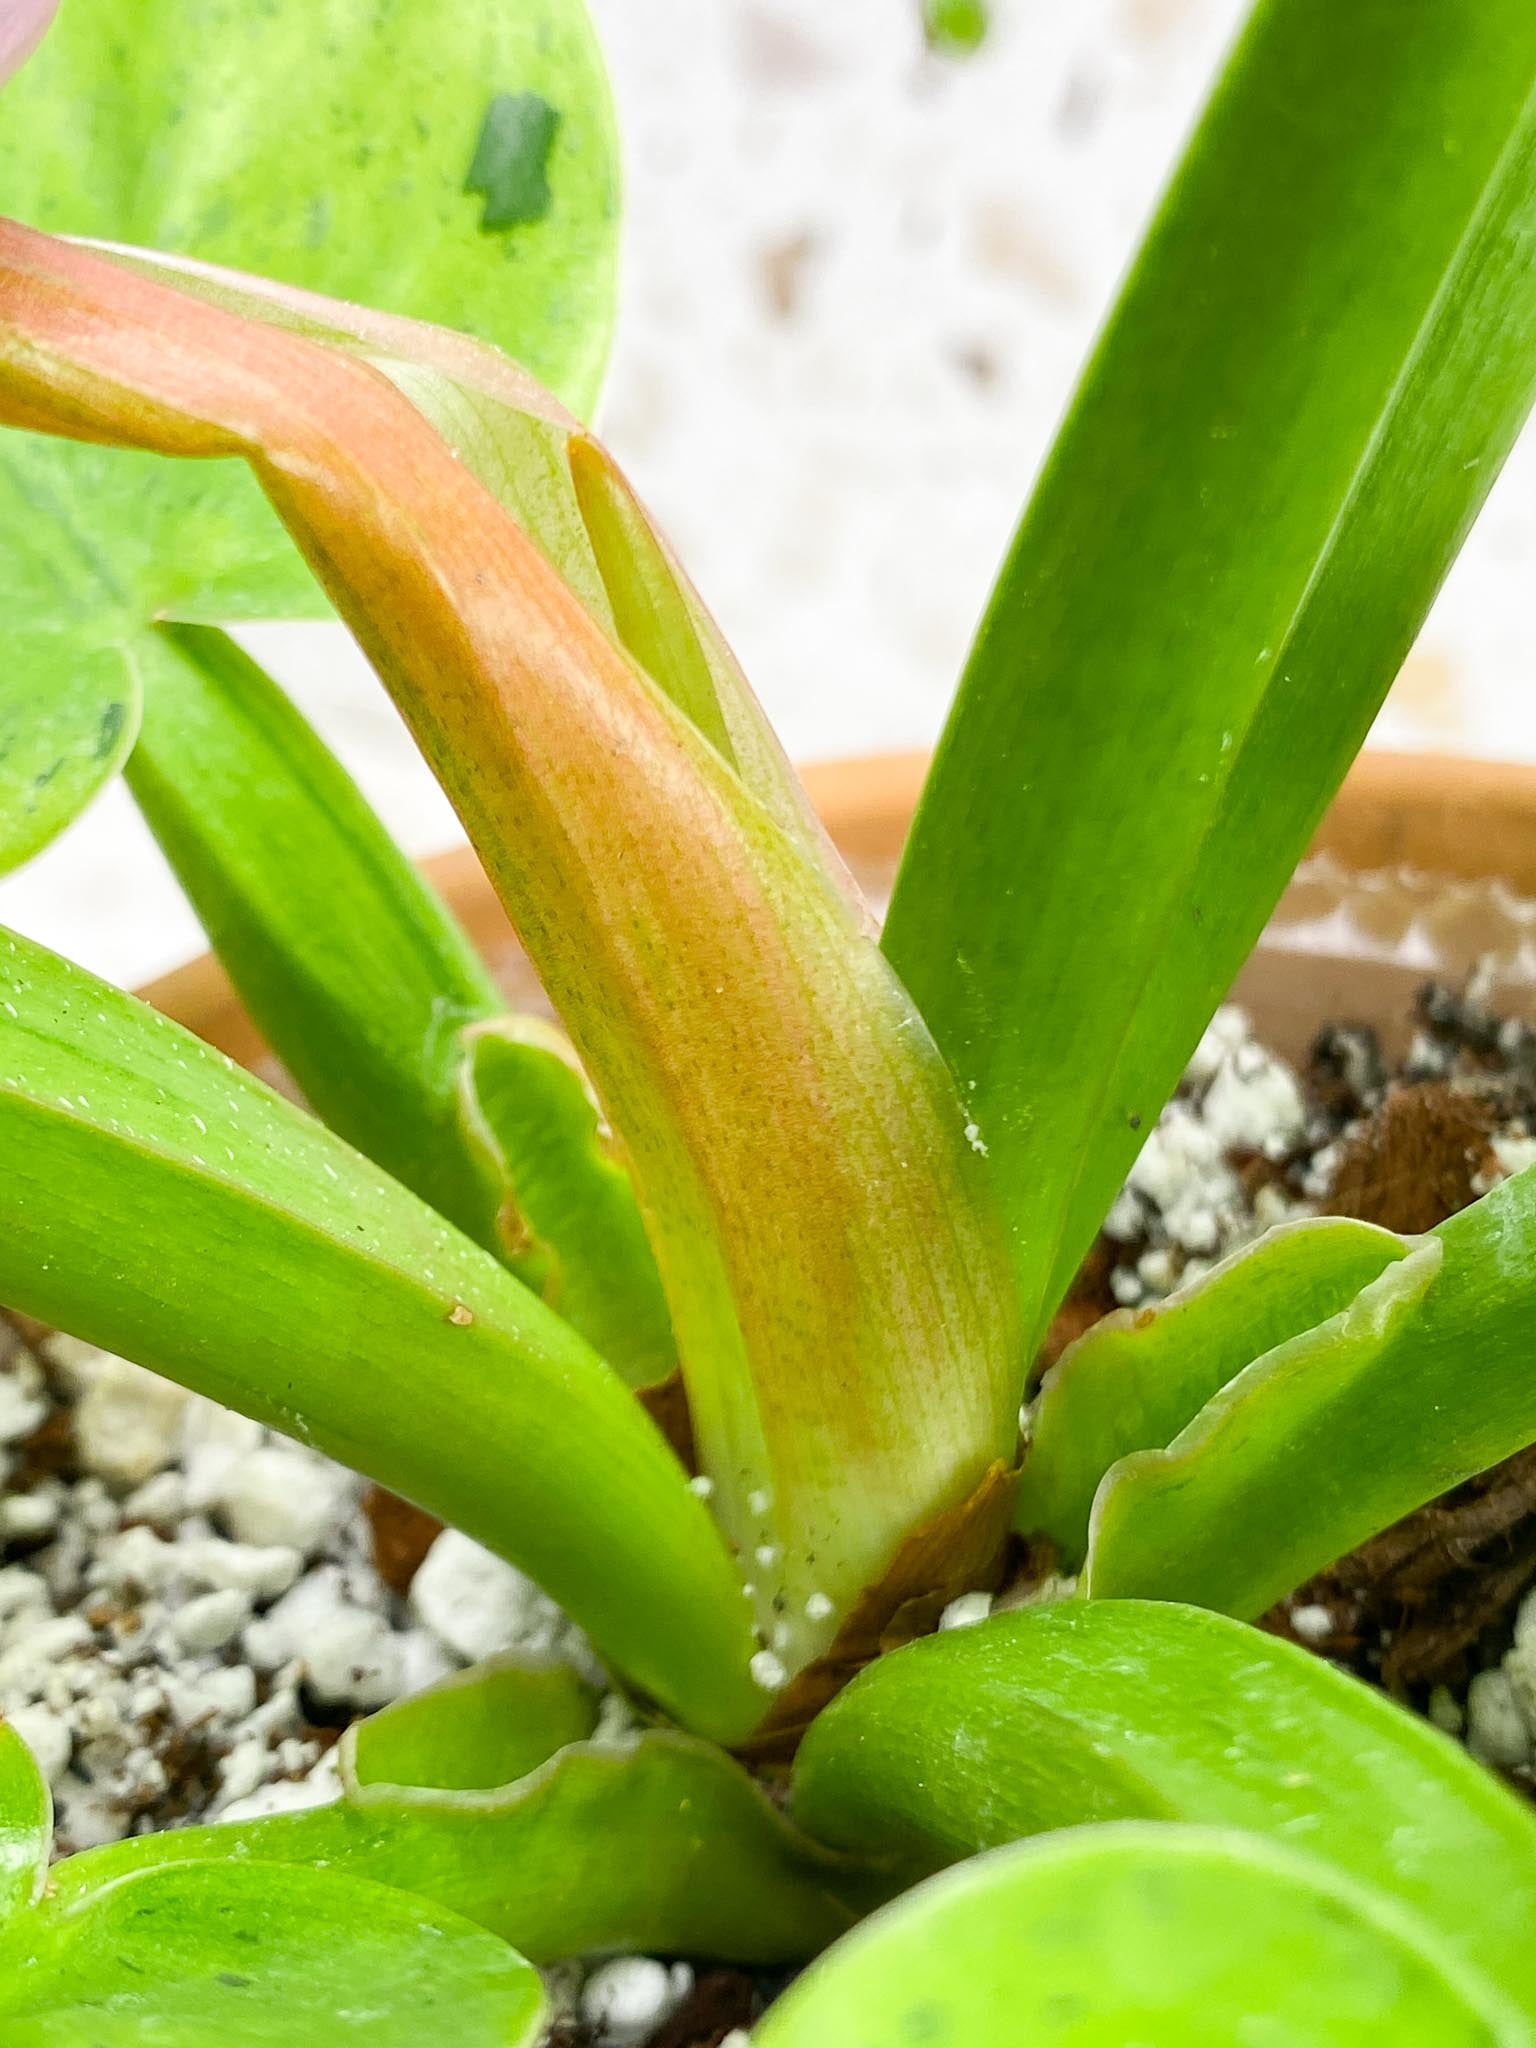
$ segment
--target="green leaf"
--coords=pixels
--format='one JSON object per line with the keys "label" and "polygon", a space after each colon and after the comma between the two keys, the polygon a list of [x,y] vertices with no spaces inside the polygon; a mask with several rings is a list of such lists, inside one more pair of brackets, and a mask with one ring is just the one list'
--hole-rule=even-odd
{"label": "green leaf", "polygon": [[0,1930],[13,1913],[31,1904],[42,1889],[46,1874],[52,1834],[52,1806],[48,1789],[25,1742],[0,1718]]}
{"label": "green leaf", "polygon": [[[938,1517],[963,1532],[966,1503],[1003,1504],[992,1477],[1015,1453],[1022,1363],[999,1220],[951,1077],[835,869],[698,731],[401,392],[348,352],[198,301],[93,253],[0,223],[0,418],[194,456],[245,451],[378,668],[463,820],[624,1146],[668,1296],[694,1432],[720,1521],[738,1554],[753,1556],[753,1614],[772,1655],[756,1666],[766,1687],[818,1656],[867,1588],[883,1580],[911,1533]],[[427,333],[415,382],[464,347]],[[174,359],[160,345],[168,323],[179,337]]]}
{"label": "green leaf", "polygon": [[395,845],[344,769],[260,667],[215,627],[169,626],[145,636],[145,721],[127,772],[131,789],[251,1015],[319,1115],[338,1133],[482,1242],[494,1238],[494,1203],[482,1161],[468,1157],[458,1124],[456,1083],[462,1025],[498,1013],[503,1006],[486,970],[446,909]]}
{"label": "green leaf", "polygon": [[702,1730],[732,1740],[752,1726],[762,1699],[745,1672],[751,1641],[738,1573],[678,1463],[618,1377],[559,1319],[489,1256],[315,1122],[179,1027],[24,939],[0,940],[0,1300],[168,1375],[323,1449],[430,1509],[522,1566],[571,1612],[624,1674]]}
{"label": "green leaf", "polygon": [[489,1249],[505,1257],[634,1385],[663,1380],[676,1364],[663,1295],[626,1170],[600,1147],[588,1095],[556,1033],[535,1021],[504,1018],[500,993],[445,905],[400,852],[339,762],[260,667],[217,628],[169,624],[148,637],[144,726],[128,767],[128,783],[251,1016],[328,1126]]}
{"label": "green leaf", "polygon": [[8,635],[0,681],[0,874],[31,857],[77,815],[122,763],[134,741],[140,711],[140,685],[134,661],[119,647],[90,648],[69,632],[18,625]]}
{"label": "green leaf", "polygon": [[423,2039],[451,2040],[456,2048],[522,2048],[542,2035],[545,2000],[538,1973],[503,1942],[417,1898],[341,1873],[190,1861],[129,1877],[84,1898],[52,1903],[13,1922],[0,1944],[0,2043],[15,2048],[264,2048],[331,2039],[363,2048],[416,2048]]}
{"label": "green leaf", "polygon": [[599,1127],[599,1110],[567,1040],[540,1019],[509,1017],[471,1027],[463,1034],[458,1079],[462,1127],[481,1153],[500,1190],[502,1245],[530,1263],[529,1282],[635,1388],[647,1387],[666,1379],[676,1366],[668,1307],[628,1173]]}
{"label": "green leaf", "polygon": [[1536,1440],[1536,1394],[1529,1363],[1536,1294],[1536,1175],[1528,1171],[1502,1184],[1424,1239],[1334,1318],[1258,1357],[1226,1385],[1163,1450],[1140,1452],[1110,1470],[1096,1499],[1086,1584],[1091,1593],[1185,1599],[1251,1617],[1319,1569],[1420,1505]]}
{"label": "green leaf", "polygon": [[1395,0],[1260,0],[1181,164],[1032,499],[986,616],[918,816],[892,906],[885,944],[957,1075],[1011,1217],[1027,1323],[1039,1335],[1218,1000],[1251,946],[1349,763],[1530,406],[1536,377],[1536,17],[1526,0],[1456,0],[1407,11]]}
{"label": "green leaf", "polygon": [[[507,1939],[538,1963],[616,1948],[676,1952],[761,1963],[800,1960],[851,1925],[865,1883],[862,1871],[811,1842],[788,1823],[740,1765],[707,1744],[667,1730],[614,1738],[594,1737],[595,1704],[548,1672],[508,1659],[462,1676],[351,1730],[341,1741],[344,1798],[326,1808],[182,1830],[86,1852],[54,1867],[54,1887],[61,1902],[88,1898],[126,1873],[186,1858],[323,1867],[411,1890]],[[515,1775],[476,1786],[462,1781],[505,1770]],[[380,1776],[390,1768],[407,1774],[397,1783]]]}
{"label": "green leaf", "polygon": [[[136,0],[129,34],[114,0],[71,0],[35,58],[7,88],[0,138],[0,208],[53,231],[120,239],[239,266],[469,329],[507,348],[580,410],[594,403],[615,314],[617,228],[616,142],[600,59],[580,0],[530,0],[491,9],[467,0],[381,9],[374,0]],[[112,704],[133,705],[121,679],[151,621],[321,616],[326,602],[243,467],[228,463],[188,469],[17,434],[0,451],[0,550],[6,559],[9,631],[0,717],[0,868],[25,856],[58,830],[114,771],[121,754],[92,747]],[[546,109],[542,202],[533,210],[526,170],[519,222],[482,223],[480,201],[465,189],[484,126],[507,100]],[[52,746],[72,765],[14,825],[8,750]]]}
{"label": "green leaf", "polygon": [[[55,233],[110,238],[273,276],[290,284],[456,327],[495,343],[580,411],[594,403],[614,319],[618,222],[617,145],[600,53],[581,0],[529,0],[491,9],[461,0],[382,8],[373,0],[139,0],[128,46],[114,0],[70,0],[36,58],[7,90],[0,146],[0,209]],[[521,94],[541,102],[558,124],[540,166],[549,200],[536,219],[507,232],[482,232],[482,200],[468,186],[489,124],[506,123],[500,104]],[[188,488],[190,477],[146,464],[160,492]],[[115,464],[120,505],[134,466]]]}
{"label": "green leaf", "polygon": [[1093,1496],[1108,1469],[1132,1452],[1165,1447],[1204,1405],[1256,1357],[1347,1308],[1366,1286],[1411,1250],[1410,1242],[1366,1223],[1322,1217],[1282,1225],[1158,1305],[1113,1312],[1068,1348],[1045,1376],[1033,1412],[1016,1516],[1020,1530],[1047,1533],[1059,1544],[1066,1568],[1076,1570],[1086,1553]]}
{"label": "green leaf", "polygon": [[1303,1650],[1211,1613],[1160,1603],[1075,1602],[994,1616],[988,1623],[922,1640],[874,1664],[815,1722],[798,1756],[791,1812],[815,1836],[852,1853],[884,1859],[893,1887],[957,1859],[1023,1836],[1091,1821],[1142,1818],[1234,1827],[1304,1847],[1350,1879],[1391,1895],[1434,1927],[1447,1946],[1536,2014],[1536,1958],[1529,1939],[1529,1903],[1536,1885],[1536,1822],[1527,1806],[1429,1724]]}
{"label": "green leaf", "polygon": [[1227,2048],[1242,2041],[1308,2048],[1527,2048],[1533,2034],[1492,1985],[1455,1964],[1416,1917],[1297,1850],[1232,1831],[1127,1824],[1085,1829],[982,1857],[924,1885],[849,1936],[794,1983],[753,2032],[753,2048],[888,2048],[902,2042],[941,2048]]}
{"label": "green leaf", "polygon": [[598,1725],[599,1703],[596,1693],[568,1664],[541,1664],[525,1655],[509,1654],[469,1668],[358,1723],[346,1753],[350,1786],[401,1785],[447,1790],[491,1790],[528,1776],[563,1747],[589,1739]]}

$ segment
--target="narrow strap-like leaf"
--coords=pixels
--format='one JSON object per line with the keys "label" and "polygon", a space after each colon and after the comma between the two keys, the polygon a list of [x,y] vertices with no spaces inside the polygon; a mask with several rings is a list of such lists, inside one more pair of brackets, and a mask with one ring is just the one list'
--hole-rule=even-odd
{"label": "narrow strap-like leaf", "polygon": [[660,1284],[624,1166],[600,1150],[584,1082],[553,1050],[559,1036],[532,1020],[505,1019],[499,991],[445,905],[400,851],[345,770],[274,682],[219,628],[169,624],[145,639],[145,718],[127,780],[251,1016],[327,1125],[500,1257],[547,1297],[558,1288],[561,1312],[635,1386],[665,1379],[676,1363]]}
{"label": "narrow strap-like leaf", "polygon": [[676,1352],[666,1300],[628,1172],[602,1130],[597,1105],[564,1034],[536,1018],[503,1017],[465,1030],[457,1073],[460,1133],[481,1159],[498,1192],[497,1229],[501,1252],[541,1295],[636,1389],[654,1386],[675,1371]]}
{"label": "narrow strap-like leaf", "polygon": [[245,1005],[318,1114],[336,1131],[481,1242],[493,1235],[493,1203],[483,1162],[468,1158],[456,1124],[455,1082],[462,1026],[498,1013],[502,1005],[487,972],[440,900],[397,848],[342,766],[256,662],[217,628],[168,625],[151,640],[142,731],[128,766],[128,783]]}
{"label": "narrow strap-like leaf", "polygon": [[1163,1449],[1252,1359],[1340,1313],[1389,1266],[1407,1256],[1412,1243],[1366,1223],[1321,1217],[1284,1224],[1163,1303],[1113,1312],[1068,1348],[1045,1376],[1032,1416],[1016,1517],[1021,1530],[1045,1532],[1059,1545],[1067,1568],[1075,1571],[1085,1555],[1093,1496],[1109,1467],[1134,1452]]}
{"label": "narrow strap-like leaf", "polygon": [[1353,755],[1528,411],[1536,384],[1536,13],[1527,0],[1260,0],[1181,164],[1031,501],[980,632],[898,879],[885,942],[959,1079],[1011,1217],[1028,1322],[1041,1331],[1212,1010],[1249,950]]}
{"label": "narrow strap-like leaf", "polygon": [[176,1378],[366,1471],[519,1563],[571,1611],[620,1670],[695,1726],[729,1739],[746,1731],[761,1699],[745,1674],[750,1638],[739,1578],[710,1519],[663,1440],[615,1373],[496,1261],[316,1123],[176,1025],[19,936],[0,940],[0,1300]]}
{"label": "narrow strap-like leaf", "polygon": [[1094,1593],[1187,1599],[1249,1617],[1370,1536],[1447,1490],[1536,1441],[1536,1385],[1530,1368],[1536,1303],[1536,1171],[1528,1170],[1499,1186],[1430,1234],[1329,1320],[1256,1358],[1222,1388],[1163,1449],[1142,1451],[1111,1468],[1095,1500],[1087,1583]]}
{"label": "narrow strap-like leaf", "polygon": [[377,371],[354,357],[173,292],[92,253],[0,227],[0,417],[189,456],[245,454],[374,661],[457,808],[623,1142],[666,1284],[698,1447],[726,1533],[753,1562],[754,1614],[772,1652],[758,1668],[765,1684],[814,1657],[917,1526],[960,1505],[1015,1447],[1021,1364],[999,1223],[953,1081],[897,979],[808,835],[791,835],[606,629],[445,442]]}

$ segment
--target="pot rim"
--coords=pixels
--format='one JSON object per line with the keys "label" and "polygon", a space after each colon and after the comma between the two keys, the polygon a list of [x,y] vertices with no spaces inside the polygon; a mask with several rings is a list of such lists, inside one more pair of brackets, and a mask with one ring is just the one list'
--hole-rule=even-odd
{"label": "pot rim", "polygon": [[[1311,843],[1310,855],[1325,854],[1352,874],[1400,870],[1466,881],[1503,881],[1516,895],[1536,898],[1536,765],[1424,753],[1365,752],[1358,757]],[[835,842],[850,859],[895,863],[932,757],[920,750],[822,760],[800,769],[805,785]],[[137,991],[146,1001],[246,1065],[265,1050],[214,954],[206,952]],[[483,952],[507,942],[508,924],[472,848],[465,844],[426,858],[422,866]]]}

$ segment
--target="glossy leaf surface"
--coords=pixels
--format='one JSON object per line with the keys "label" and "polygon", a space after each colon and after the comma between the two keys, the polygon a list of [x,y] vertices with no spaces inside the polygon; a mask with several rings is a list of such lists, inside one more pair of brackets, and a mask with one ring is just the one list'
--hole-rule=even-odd
{"label": "glossy leaf surface", "polygon": [[445,908],[393,842],[344,769],[263,670],[218,628],[172,625],[148,636],[144,725],[128,768],[128,783],[245,1005],[315,1110],[340,1135],[481,1241],[493,1236],[494,1205],[483,1168],[467,1158],[457,1121],[458,1034],[466,1022],[496,1014],[502,1005],[487,972]]}
{"label": "glossy leaf surface", "polygon": [[398,848],[339,762],[262,669],[217,628],[168,625],[147,639],[145,722],[127,770],[129,785],[251,1016],[325,1123],[528,1279],[634,1385],[665,1379],[675,1363],[662,1291],[625,1169],[598,1143],[595,1110],[559,1034],[533,1021],[504,1017],[501,993],[443,903]]}
{"label": "glossy leaf surface", "polygon": [[865,1672],[815,1723],[797,1759],[792,1813],[820,1839],[885,1862],[894,1887],[984,1848],[1081,1822],[1141,1818],[1234,1827],[1296,1846],[1420,1915],[1453,1951],[1536,2015],[1536,1964],[1529,1941],[1529,1901],[1536,1886],[1536,1817],[1463,1750],[1424,1722],[1303,1650],[1220,1616],[1168,1603],[1068,1602],[995,1616],[977,1628],[948,1631],[900,1650]]}
{"label": "glossy leaf surface", "polygon": [[1299,1851],[1232,1831],[1126,1824],[1081,1829],[979,1858],[925,1884],[850,1935],[795,1983],[753,2032],[754,2048],[888,2048],[911,2042],[954,2048],[1225,2048],[1251,2040],[1297,2048],[1526,2048],[1532,2032],[1489,1985],[1454,1965],[1415,1916]]}
{"label": "glossy leaf surface", "polygon": [[349,1788],[390,1784],[446,1790],[494,1790],[526,1777],[566,1745],[588,1740],[598,1726],[599,1700],[593,1688],[570,1667],[510,1653],[466,1669],[357,1723],[344,1754]]}
{"label": "glossy leaf surface", "polygon": [[1536,1299],[1536,1174],[1527,1171],[1501,1184],[1423,1239],[1337,1316],[1257,1359],[1223,1388],[1163,1450],[1138,1453],[1111,1470],[1095,1503],[1087,1582],[1092,1593],[1189,1600],[1249,1617],[1401,1516],[1536,1440],[1536,1389],[1530,1367]]}
{"label": "glossy leaf surface", "polygon": [[1371,720],[1531,404],[1536,368],[1536,15],[1525,0],[1459,0],[1407,11],[1395,0],[1260,0],[1185,155],[1030,503],[980,632],[898,879],[885,944],[955,1071],[1010,1211],[1027,1324],[1039,1336],[1210,1015],[1260,931]]}
{"label": "glossy leaf surface", "polygon": [[27,940],[0,937],[0,1145],[9,1163],[0,1194],[0,1300],[159,1371],[321,1448],[451,1521],[531,1572],[630,1678],[707,1732],[735,1737],[752,1724],[757,1696],[744,1671],[751,1643],[736,1569],[672,1454],[615,1373],[493,1259],[319,1125],[182,1029]]}
{"label": "glossy leaf surface", "polygon": [[0,2043],[9,2048],[257,2048],[325,2040],[371,2048],[413,2048],[433,2037],[467,2048],[524,2048],[542,2035],[545,2000],[538,1973],[495,1936],[406,1894],[335,1872],[189,1861],[142,1873],[67,1903],[54,1902],[12,1921],[0,1940]]}
{"label": "glossy leaf surface", "polygon": [[756,1619],[789,1671],[812,1659],[914,1529],[962,1504],[1014,1449],[1022,1372],[1000,1231],[950,1074],[811,835],[791,835],[653,680],[643,673],[419,413],[355,357],[167,291],[116,264],[14,228],[0,229],[0,385],[5,419],[201,457],[244,451],[374,660],[468,829],[623,1141],[666,1285],[697,1441],[727,1536],[755,1559]]}
{"label": "glossy leaf surface", "polygon": [[[861,1875],[792,1828],[738,1763],[705,1744],[669,1731],[593,1740],[597,1703],[555,1675],[506,1660],[460,1677],[347,1733],[341,1751],[344,1797],[333,1805],[294,1814],[187,1829],[88,1852],[54,1868],[60,1898],[84,1898],[125,1873],[186,1858],[325,1867],[410,1890],[497,1933],[538,1962],[608,1950],[677,1952],[755,1962],[795,1961],[825,1945],[851,1923]],[[512,1781],[482,1782],[509,1767],[519,1772]],[[384,1769],[408,1774],[386,1783]]]}
{"label": "glossy leaf surface", "polygon": [[1342,1218],[1319,1218],[1281,1226],[1162,1303],[1110,1313],[1065,1351],[1045,1376],[1031,1416],[1030,1445],[1021,1481],[1017,1520],[1022,1531],[1044,1531],[1060,1545],[1066,1569],[1076,1570],[1085,1555],[1094,1494],[1110,1466],[1136,1451],[1165,1448],[1205,1405],[1259,1355],[1342,1312],[1389,1265],[1405,1257],[1409,1242],[1374,1226]]}
{"label": "glossy leaf surface", "polygon": [[458,1084],[461,1130],[480,1152],[499,1196],[499,1232],[503,1248],[544,1297],[632,1386],[643,1388],[665,1380],[677,1364],[667,1304],[628,1173],[601,1127],[598,1107],[568,1043],[558,1031],[535,1018],[506,1017],[469,1028],[462,1037]]}
{"label": "glossy leaf surface", "polygon": [[[381,10],[372,0],[134,0],[130,36],[114,0],[71,0],[41,49],[7,91],[0,133],[0,209],[57,232],[112,237],[233,264],[470,329],[509,349],[580,410],[594,403],[614,316],[617,234],[616,147],[601,62],[580,0],[530,0],[491,9],[463,0]],[[233,463],[191,470],[13,435],[0,450],[0,550],[6,562],[6,684],[0,691],[0,869],[36,850],[114,771],[117,755],[90,751],[149,621],[164,617],[211,621],[323,614],[326,602],[245,471]],[[533,97],[555,120],[546,163],[548,203],[536,217],[487,232],[482,199],[464,187],[489,111],[508,91]],[[6,756],[34,752],[33,726],[49,730],[68,768],[18,817]]]}

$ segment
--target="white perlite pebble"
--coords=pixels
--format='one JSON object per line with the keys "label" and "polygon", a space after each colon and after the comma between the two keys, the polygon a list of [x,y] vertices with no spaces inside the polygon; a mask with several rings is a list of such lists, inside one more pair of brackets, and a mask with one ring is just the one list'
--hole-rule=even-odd
{"label": "white perlite pebble", "polygon": [[1246,1014],[1238,1005],[1222,1005],[1214,1014],[1186,1068],[1186,1081],[1197,1086],[1207,1084],[1212,1080],[1225,1059],[1249,1039],[1252,1027]]}
{"label": "white perlite pebble", "polygon": [[974,1626],[986,1620],[992,1612],[993,1596],[986,1592],[970,1592],[956,1598],[946,1605],[940,1616],[938,1626],[941,1631]]}
{"label": "white perlite pebble", "polygon": [[146,1527],[134,1527],[106,1539],[86,1575],[91,1584],[126,1591],[157,1592],[178,1584],[184,1587],[242,1592],[254,1600],[275,1598],[294,1584],[304,1564],[298,1551],[280,1546],[259,1548],[190,1533],[184,1524],[174,1540],[165,1540]]}
{"label": "white perlite pebble", "polygon": [[192,1397],[184,1409],[181,1428],[181,1460],[188,1504],[196,1509],[210,1505],[235,1467],[261,1447],[266,1436],[260,1425],[202,1397]]}
{"label": "white perlite pebble", "polygon": [[7,1716],[9,1725],[30,1751],[41,1773],[50,1786],[56,1784],[70,1761],[72,1743],[69,1727],[64,1720],[40,1705],[19,1707]]}
{"label": "white perlite pebble", "polygon": [[403,1660],[398,1639],[387,1618],[371,1602],[381,1595],[359,1575],[327,1564],[304,1576],[264,1617],[250,1624],[242,1639],[245,1656],[258,1671],[274,1671],[295,1660],[301,1662],[314,1692],[326,1703],[370,1710],[398,1698],[403,1688]]}
{"label": "white perlite pebble", "polygon": [[288,1546],[309,1557],[317,1553],[356,1497],[358,1489],[348,1473],[298,1446],[265,1445],[231,1462],[209,1500],[236,1540],[255,1546]]}
{"label": "white perlite pebble", "polygon": [[75,1411],[75,1436],[82,1462],[89,1471],[113,1483],[131,1486],[142,1482],[168,1464],[177,1450],[182,1413],[189,1397],[183,1389],[121,1358],[101,1353],[99,1366],[88,1382]]}
{"label": "white perlite pebble", "polygon": [[1529,1764],[1532,1757],[1531,1734],[1506,1671],[1500,1667],[1479,1672],[1471,1682],[1467,1699],[1467,1746],[1472,1754],[1487,1763],[1509,1769]]}
{"label": "white perlite pebble", "polygon": [[668,1965],[649,1957],[617,1957],[599,1966],[586,1981],[579,1999],[580,2014],[612,2048],[635,2048],[666,2021],[693,1989],[693,1972],[685,1962]]}
{"label": "white perlite pebble", "polygon": [[1511,1135],[1495,1135],[1491,1140],[1491,1148],[1505,1175],[1512,1176],[1523,1171],[1536,1162],[1536,1139]]}
{"label": "white perlite pebble", "polygon": [[1139,1236],[1145,1228],[1148,1210],[1132,1187],[1124,1187],[1116,1198],[1103,1225],[1103,1235],[1117,1242],[1130,1242]]}
{"label": "white perlite pebble", "polygon": [[1464,1710],[1447,1686],[1442,1684],[1432,1688],[1427,1705],[1427,1719],[1443,1732],[1455,1736],[1461,1736],[1466,1725]]}
{"label": "white perlite pebble", "polygon": [[57,1528],[60,1516],[62,1489],[55,1484],[46,1484],[29,1493],[10,1494],[0,1498],[0,1542],[30,1544],[43,1540]]}
{"label": "white perlite pebble", "polygon": [[[46,1582],[36,1573],[20,1565],[0,1567],[0,1625],[12,1622],[19,1616],[46,1613],[51,1605]],[[4,1628],[0,1626],[0,1641],[4,1640]]]}
{"label": "white perlite pebble", "polygon": [[39,1355],[45,1360],[72,1394],[80,1396],[97,1372],[112,1355],[81,1340],[59,1333],[50,1333],[42,1338],[37,1348]]}
{"label": "white perlite pebble", "polygon": [[1300,1088],[1292,1071],[1258,1045],[1251,1043],[1241,1047],[1224,1060],[1212,1080],[1201,1105],[1202,1121],[1221,1149],[1250,1149],[1281,1157],[1301,1136],[1305,1122],[1305,1106]]}
{"label": "white perlite pebble", "polygon": [[1306,1603],[1293,1608],[1290,1613],[1291,1624],[1297,1635],[1307,1642],[1320,1642],[1326,1639],[1333,1629],[1334,1619],[1331,1611],[1324,1604]]}
{"label": "white perlite pebble", "polygon": [[0,1444],[18,1443],[33,1434],[46,1418],[48,1410],[46,1399],[40,1392],[29,1389],[26,1377],[13,1368],[0,1373]]}
{"label": "white perlite pebble", "polygon": [[222,1805],[216,1817],[221,1822],[245,1821],[279,1813],[302,1811],[333,1803],[342,1795],[336,1751],[333,1747],[304,1777],[264,1783],[252,1792]]}
{"label": "white perlite pebble", "polygon": [[1136,1306],[1144,1298],[1145,1284],[1137,1272],[1129,1267],[1120,1266],[1113,1269],[1110,1278],[1111,1292],[1117,1304],[1124,1308]]}
{"label": "white perlite pebble", "polygon": [[248,1595],[229,1589],[199,1595],[188,1601],[176,1613],[171,1625],[177,1639],[187,1650],[209,1652],[222,1648],[235,1637],[250,1618],[251,1604]]}
{"label": "white perlite pebble", "polygon": [[550,1634],[560,1620],[559,1613],[529,1578],[458,1531],[448,1529],[437,1536],[410,1585],[409,1604],[414,1615],[464,1661],[473,1662],[538,1636]]}
{"label": "white perlite pebble", "polygon": [[788,1680],[788,1671],[781,1657],[772,1650],[764,1649],[753,1654],[749,1660],[749,1672],[753,1682],[765,1691],[774,1692],[782,1690]]}

